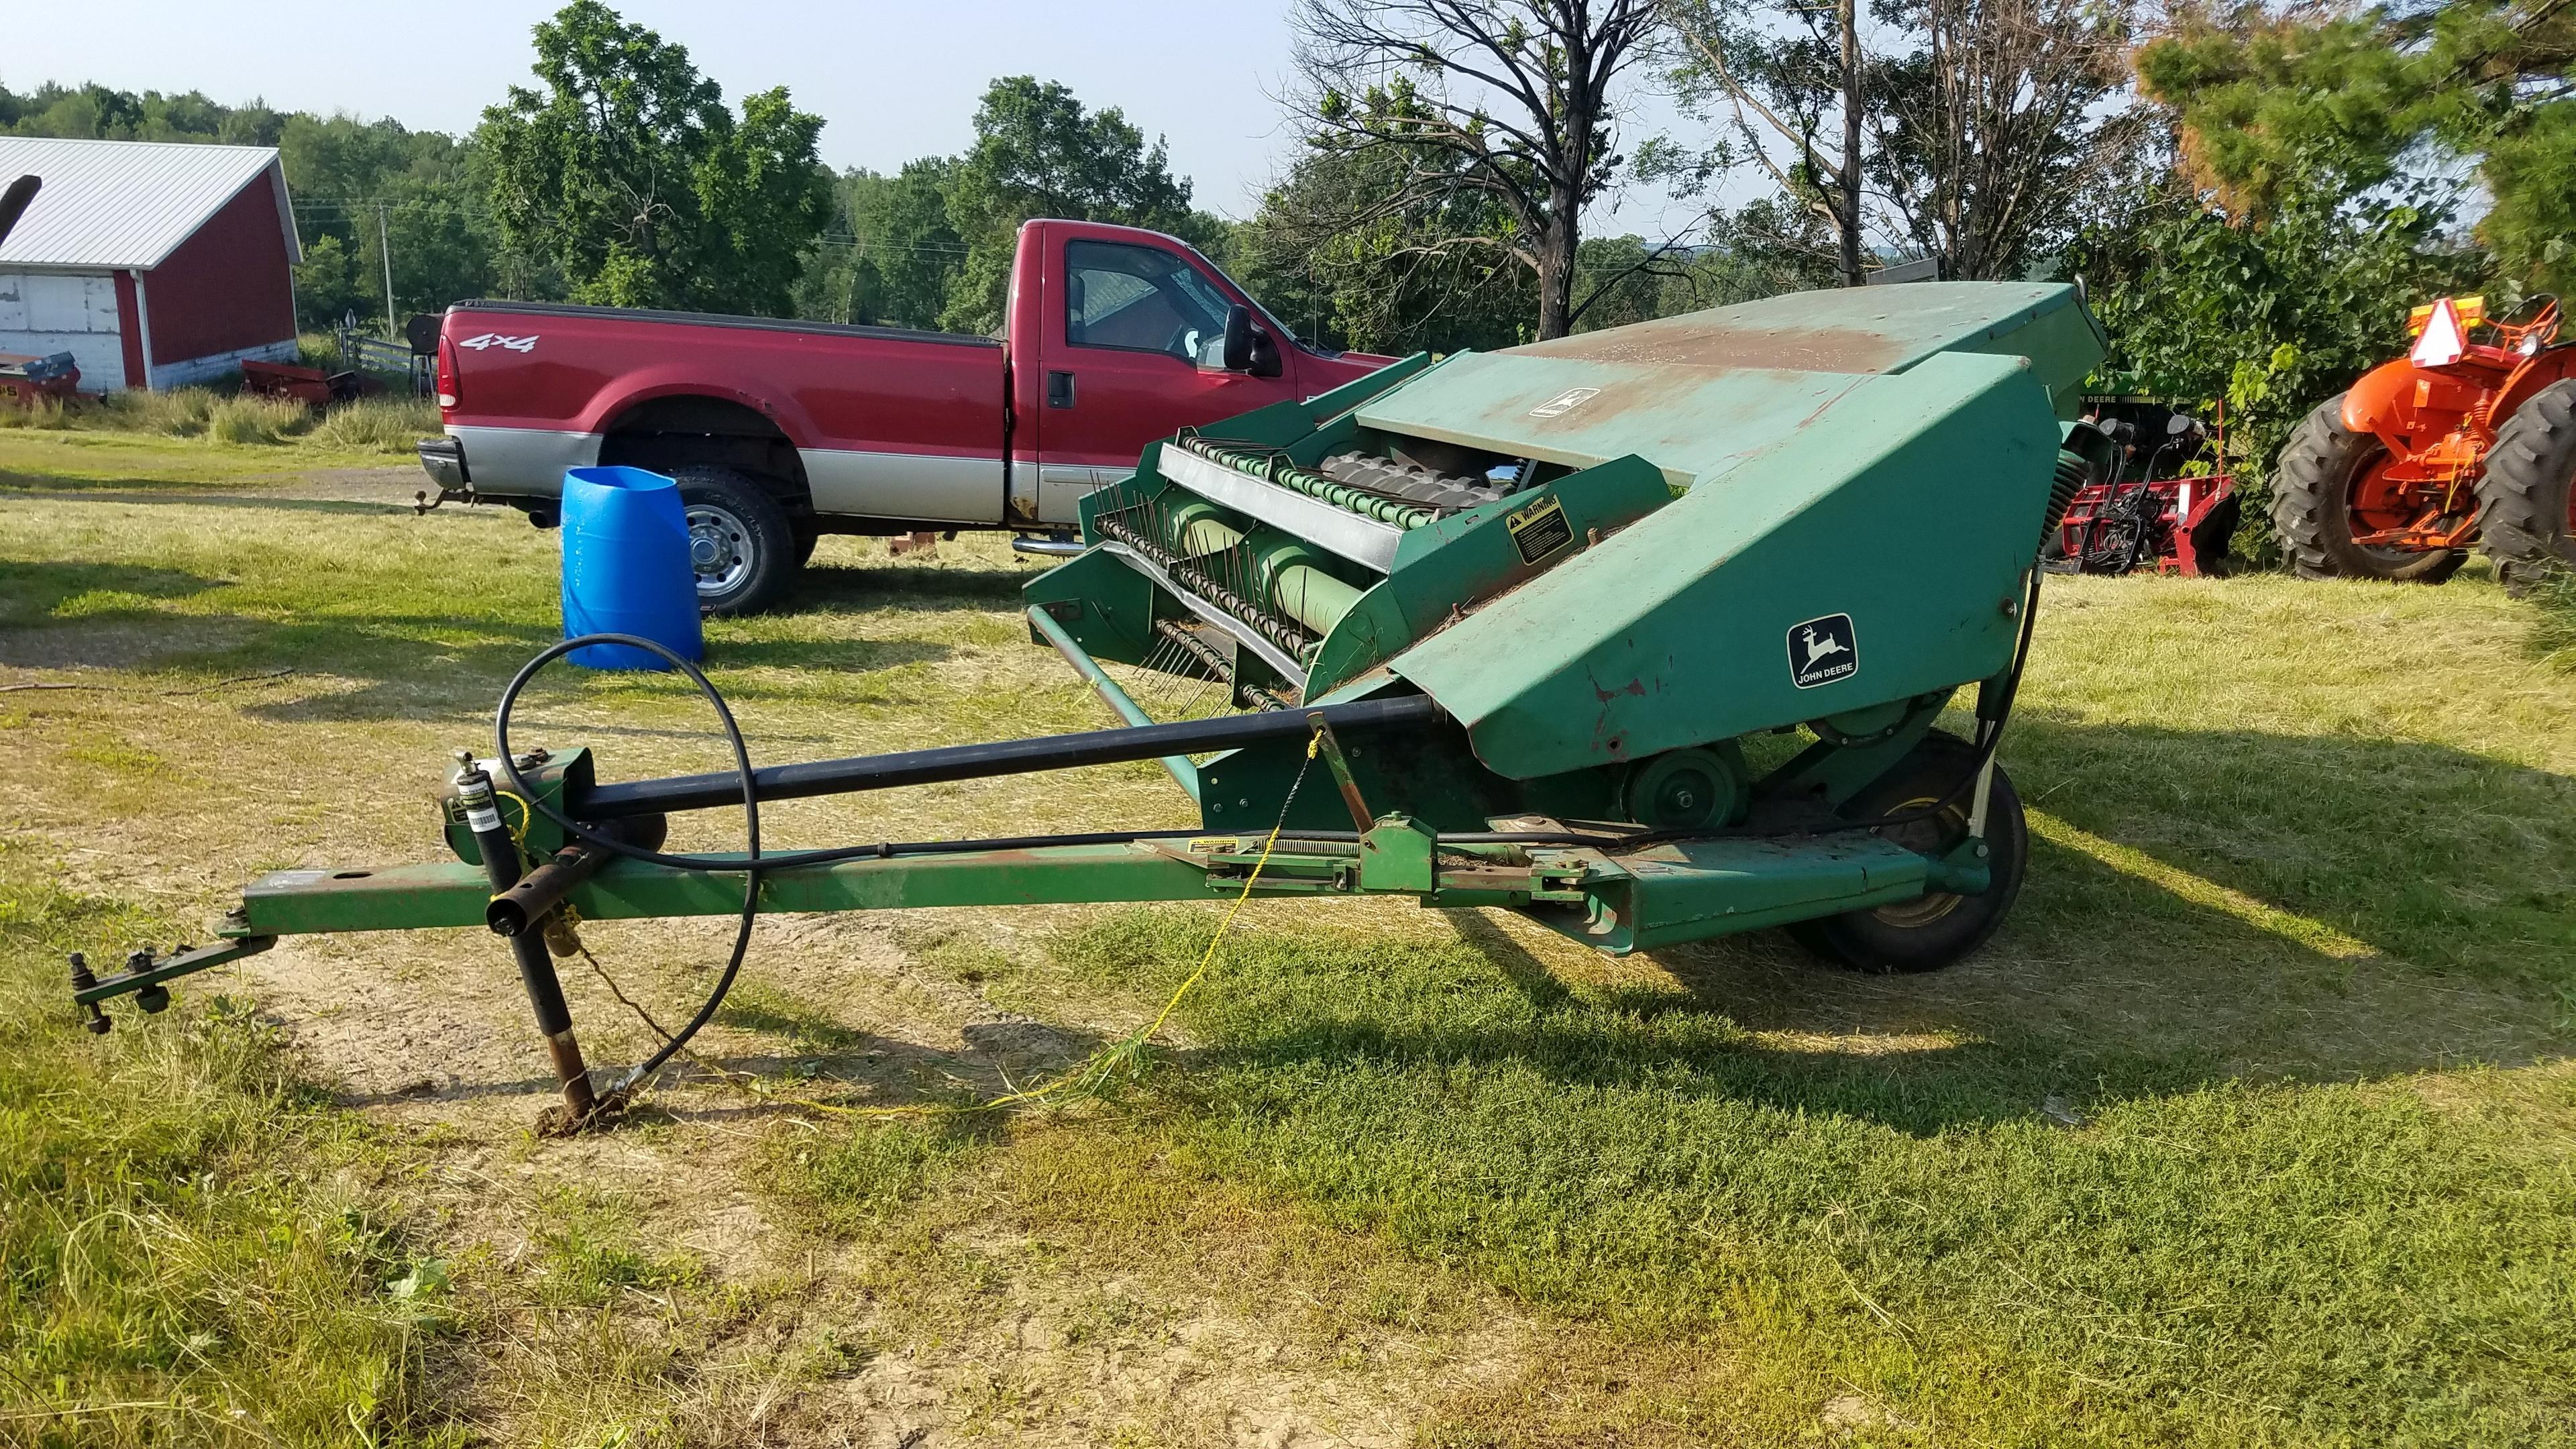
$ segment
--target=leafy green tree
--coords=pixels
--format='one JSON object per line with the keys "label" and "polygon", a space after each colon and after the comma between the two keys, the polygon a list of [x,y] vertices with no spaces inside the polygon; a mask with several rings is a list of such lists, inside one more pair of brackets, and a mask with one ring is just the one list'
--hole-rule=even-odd
{"label": "leafy green tree", "polygon": [[876,297],[872,319],[904,326],[929,328],[938,326],[966,262],[967,247],[949,217],[946,191],[957,165],[946,157],[924,157],[908,163],[894,176],[869,175],[849,186],[847,203],[859,261],[875,279]]}
{"label": "leafy green tree", "polygon": [[298,314],[308,328],[335,325],[349,312],[371,319],[384,313],[385,243],[391,242],[397,323],[414,311],[432,311],[491,289],[494,247],[468,149],[444,133],[411,131],[390,120],[367,122],[343,115],[325,118],[297,112],[284,118],[278,141],[308,258],[297,279]]}
{"label": "leafy green tree", "polygon": [[2560,0],[2450,0],[2352,7],[2272,9],[2250,1],[2228,8],[2193,6],[2177,13],[2172,33],[2140,49],[2137,70],[2146,92],[2176,109],[2192,174],[2234,212],[2260,218],[2306,187],[2359,196],[2441,156],[2472,163],[2494,202],[2477,230],[2508,274],[2535,285],[2558,288],[2576,280],[2576,150],[2576,11]]}
{"label": "leafy green tree", "polygon": [[739,116],[725,106],[719,86],[698,74],[685,51],[593,0],[577,0],[534,29],[542,91],[513,86],[505,103],[487,108],[476,136],[489,168],[489,197],[503,240],[530,264],[553,268],[575,300],[626,306],[664,306],[775,315],[789,310],[793,288],[831,213],[830,182],[815,155],[821,119],[794,109],[783,87],[746,97]]}
{"label": "leafy green tree", "polygon": [[1262,208],[1237,243],[1239,279],[1287,322],[1326,344],[1393,353],[1496,348],[1528,340],[1537,307],[1535,274],[1506,253],[1517,224],[1485,190],[1471,185],[1409,185],[1429,168],[1462,165],[1448,153],[1409,154],[1399,147],[1350,143],[1335,132],[1319,132],[1283,181],[1266,193]]}
{"label": "leafy green tree", "polygon": [[1190,204],[1190,183],[1171,174],[1163,140],[1146,147],[1142,133],[1115,107],[1089,112],[1064,85],[1021,76],[996,79],[987,89],[974,118],[976,142],[938,181],[950,226],[966,247],[962,273],[951,288],[941,321],[954,330],[989,333],[1000,326],[1018,228],[1029,218],[1048,217],[1112,222],[1187,234],[1196,228]]}
{"label": "leafy green tree", "polygon": [[2354,198],[2314,182],[2276,186],[2263,219],[2231,215],[2180,183],[2153,189],[2137,204],[2094,220],[2067,253],[2066,268],[2089,286],[2091,307],[2111,338],[2110,354],[2095,382],[2100,390],[2225,403],[2230,467],[2248,493],[2236,551],[2259,562],[2274,562],[2265,471],[2290,433],[2311,408],[2346,388],[2359,373],[2404,351],[2406,314],[2414,302],[2475,283],[2487,260],[2447,240],[2450,213],[2423,186]]}
{"label": "leafy green tree", "polygon": [[338,236],[324,232],[303,242],[303,259],[292,271],[299,325],[312,330],[328,329],[349,315],[370,316],[381,310],[381,291],[367,284],[369,274]]}
{"label": "leafy green tree", "polygon": [[93,84],[70,87],[48,82],[21,96],[0,85],[0,133],[80,139],[203,141],[250,145],[276,145],[285,116],[256,101],[241,107],[222,106],[200,93],[127,92]]}

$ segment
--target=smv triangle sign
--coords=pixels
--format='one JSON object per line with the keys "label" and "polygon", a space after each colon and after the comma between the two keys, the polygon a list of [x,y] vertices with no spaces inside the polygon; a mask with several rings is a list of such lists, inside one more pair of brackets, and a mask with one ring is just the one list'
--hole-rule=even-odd
{"label": "smv triangle sign", "polygon": [[2446,297],[2436,303],[2422,333],[2410,354],[2411,361],[2421,367],[2437,367],[2457,362],[2466,348],[2465,332],[2453,301]]}

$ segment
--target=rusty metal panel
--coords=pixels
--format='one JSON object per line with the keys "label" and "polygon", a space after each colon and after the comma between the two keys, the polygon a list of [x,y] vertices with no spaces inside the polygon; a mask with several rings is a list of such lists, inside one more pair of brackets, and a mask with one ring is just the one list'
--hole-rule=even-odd
{"label": "rusty metal panel", "polygon": [[1944,353],[1980,353],[2024,359],[2061,416],[2070,416],[2083,380],[2103,354],[2103,341],[2072,287],[2061,284],[1929,283],[1904,287],[1797,293],[1486,354],[1462,354],[1361,408],[1358,420],[1371,427],[1581,467],[1634,451],[1659,464],[1669,480],[1683,487],[1724,473],[1824,419],[1826,409],[1868,377],[1900,374]]}
{"label": "rusty metal panel", "polygon": [[1900,291],[1859,288],[1794,293],[1511,349],[1512,354],[1700,368],[1770,368],[1872,374],[1897,373],[1941,351],[1987,352],[2028,357],[2053,395],[2077,385],[2108,345],[2070,284],[1954,282],[1909,285]]}

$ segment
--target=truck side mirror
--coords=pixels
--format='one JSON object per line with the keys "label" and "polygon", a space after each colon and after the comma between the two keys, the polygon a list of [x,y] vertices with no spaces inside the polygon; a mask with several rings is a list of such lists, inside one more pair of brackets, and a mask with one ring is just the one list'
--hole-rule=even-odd
{"label": "truck side mirror", "polygon": [[1283,369],[1279,346],[1266,329],[1255,328],[1252,334],[1251,359],[1248,371],[1250,375],[1259,378],[1274,378],[1282,375]]}
{"label": "truck side mirror", "polygon": [[1250,308],[1239,304],[1228,306],[1222,340],[1221,363],[1224,370],[1231,372],[1245,372],[1252,368],[1254,361],[1254,333]]}

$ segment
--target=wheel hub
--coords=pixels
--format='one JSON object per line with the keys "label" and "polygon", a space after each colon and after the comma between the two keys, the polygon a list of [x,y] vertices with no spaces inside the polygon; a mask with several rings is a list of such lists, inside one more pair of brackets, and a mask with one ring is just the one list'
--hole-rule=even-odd
{"label": "wheel hub", "polygon": [[[1932,816],[1876,831],[1881,837],[1924,855],[1941,856],[1965,838],[1967,822],[1964,811],[1955,803]],[[1877,908],[1873,913],[1882,923],[1901,928],[1924,927],[1947,916],[1960,907],[1963,898],[1955,894],[1935,892]],[[1903,802],[1885,813],[1900,816],[1933,806],[1937,797],[1927,795]]]}
{"label": "wheel hub", "polygon": [[707,503],[688,504],[685,514],[689,530],[691,563],[700,595],[721,594],[739,585],[751,569],[752,547],[749,527],[730,511]]}

